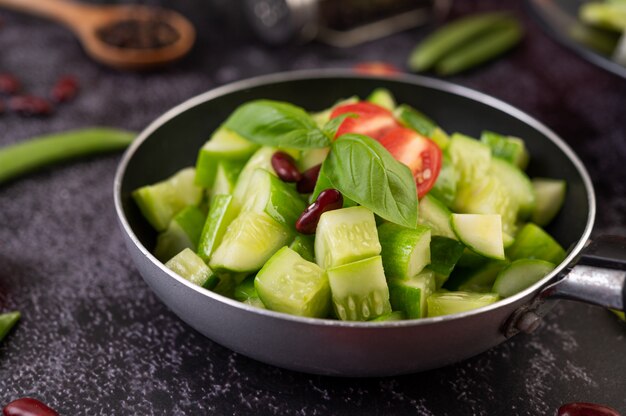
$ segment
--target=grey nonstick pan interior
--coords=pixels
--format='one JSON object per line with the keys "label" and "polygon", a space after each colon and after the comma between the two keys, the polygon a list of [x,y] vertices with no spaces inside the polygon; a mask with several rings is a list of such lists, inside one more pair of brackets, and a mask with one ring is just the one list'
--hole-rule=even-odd
{"label": "grey nonstick pan interior", "polygon": [[[125,241],[141,275],[163,302],[188,324],[209,338],[240,353],[270,364],[304,372],[348,376],[379,376],[415,372],[438,367],[470,357],[486,350],[522,330],[532,328],[544,311],[541,300],[546,296],[575,298],[623,309],[623,285],[626,272],[608,269],[622,267],[619,259],[606,259],[601,249],[591,272],[602,275],[590,291],[584,274],[590,266],[574,265],[589,237],[595,213],[595,200],[592,186],[585,169],[569,147],[546,127],[529,116],[498,100],[453,84],[415,76],[388,78],[360,76],[344,71],[306,71],[274,75],[243,81],[213,90],[189,100],[160,117],[141,134],[125,155],[118,169],[114,189],[117,210]],[[355,95],[364,97],[377,87],[389,88],[399,103],[407,103],[425,112],[449,132],[458,131],[475,137],[486,129],[521,137],[525,140],[531,155],[528,175],[567,179],[568,191],[563,209],[547,229],[569,252],[567,259],[540,282],[518,294],[485,308],[451,316],[381,323],[358,323],[297,317],[251,307],[193,285],[170,271],[151,255],[156,235],[140,214],[129,195],[134,189],[163,179],[184,167],[194,165],[198,150],[214,130],[239,105],[250,100],[262,98],[287,101],[312,111],[327,108],[339,99]],[[613,240],[607,244],[619,247],[623,240]]]}

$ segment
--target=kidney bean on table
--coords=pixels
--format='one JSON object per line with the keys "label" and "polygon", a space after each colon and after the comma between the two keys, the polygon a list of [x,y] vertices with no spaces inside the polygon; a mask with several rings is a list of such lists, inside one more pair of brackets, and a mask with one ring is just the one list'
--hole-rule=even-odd
{"label": "kidney bean on table", "polygon": [[4,94],[11,95],[15,94],[19,92],[21,88],[21,83],[17,77],[9,73],[0,73],[0,93]]}
{"label": "kidney bean on table", "polygon": [[74,76],[66,75],[59,78],[54,86],[52,90],[52,99],[59,103],[68,101],[75,97],[78,91],[79,85],[77,80]]}
{"label": "kidney bean on table", "polygon": [[53,112],[53,108],[49,101],[40,97],[29,95],[25,95],[19,96],[12,97],[9,101],[8,107],[13,111],[24,116],[45,116],[49,115]]}
{"label": "kidney bean on table", "polygon": [[38,400],[33,398],[25,397],[13,401],[6,405],[3,410],[3,416],[60,416],[57,412]]}
{"label": "kidney bean on table", "polygon": [[295,227],[297,231],[303,234],[314,234],[321,215],[325,212],[332,210],[343,208],[343,196],[337,189],[326,189],[320,193],[315,202],[305,209],[297,221]]}
{"label": "kidney bean on table", "polygon": [[302,173],[302,177],[297,183],[296,187],[298,192],[304,194],[313,192],[318,178],[321,167],[321,163],[308,169]]}
{"label": "kidney bean on table", "polygon": [[288,154],[284,152],[275,152],[272,156],[271,163],[277,175],[282,181],[287,182],[297,182],[302,179],[302,175],[298,169],[295,161],[293,157]]}
{"label": "kidney bean on table", "polygon": [[620,413],[614,409],[607,406],[592,403],[580,402],[572,402],[574,403],[563,404],[558,410],[557,416],[620,416]]}

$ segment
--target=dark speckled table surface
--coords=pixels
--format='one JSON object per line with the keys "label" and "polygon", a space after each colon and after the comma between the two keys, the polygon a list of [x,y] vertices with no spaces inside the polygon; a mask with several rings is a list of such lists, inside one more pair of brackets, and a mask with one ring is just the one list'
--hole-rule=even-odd
{"label": "dark speckled table surface", "polygon": [[[383,379],[347,379],[312,376],[278,369],[233,353],[196,333],[159,302],[139,276],[124,248],[113,210],[112,183],[119,154],[52,168],[0,187],[0,311],[21,310],[24,318],[0,346],[0,406],[23,395],[39,398],[65,415],[328,415],[332,414],[527,415],[554,414],[560,404],[573,401],[603,402],[626,413],[626,326],[601,308],[566,302],[558,303],[536,334],[519,336],[466,362],[419,374]],[[283,70],[323,67],[348,67],[360,60],[383,60],[402,66],[411,48],[426,32],[417,29],[352,49],[340,50],[316,44],[270,48],[211,23],[209,12],[199,0],[169,3],[191,16],[199,29],[199,40],[191,55],[171,68],[142,75],[112,71],[90,62],[68,30],[40,20],[0,10],[0,71],[16,72],[30,91],[43,95],[60,73],[76,74],[83,88],[77,100],[62,107],[49,119],[25,119],[8,113],[0,117],[0,145],[7,145],[38,134],[97,124],[140,130],[164,111],[187,98],[230,81]],[[594,235],[609,233],[626,235],[626,81],[596,68],[550,40],[516,2],[508,4],[523,18],[528,34],[523,44],[501,60],[451,80],[506,100],[549,125],[573,147],[590,170],[598,196],[598,213]],[[457,1],[453,13],[457,15],[504,6],[497,1]]]}

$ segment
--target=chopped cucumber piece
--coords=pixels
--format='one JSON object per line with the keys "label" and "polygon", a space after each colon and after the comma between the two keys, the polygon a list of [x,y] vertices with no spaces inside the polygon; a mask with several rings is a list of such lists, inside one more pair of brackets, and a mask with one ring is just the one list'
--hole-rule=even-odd
{"label": "chopped cucumber piece", "polygon": [[455,168],[459,176],[458,188],[469,188],[488,175],[488,169],[490,165],[491,157],[491,152],[488,146],[470,137],[457,133],[452,135],[447,151]]}
{"label": "chopped cucumber piece", "polygon": [[555,268],[554,264],[542,260],[532,259],[521,259],[513,262],[499,272],[495,281],[492,292],[498,293],[503,298],[511,296],[531,286],[540,280],[548,274]]}
{"label": "chopped cucumber piece", "polygon": [[532,222],[540,226],[545,226],[550,223],[559,211],[564,203],[566,192],[566,181],[556,179],[540,178],[536,178],[531,181],[536,197],[536,205],[531,217]]}
{"label": "chopped cucumber piece", "polygon": [[336,107],[349,104],[354,104],[359,102],[359,97],[353,96],[346,99],[339,100],[331,107],[325,110],[316,113],[310,114],[319,127],[323,127],[330,119],[332,112]]}
{"label": "chopped cucumber piece", "polygon": [[363,259],[379,255],[381,251],[374,214],[366,208],[359,206],[329,211],[322,214],[317,227],[315,239],[315,257],[318,265],[324,269],[354,262]]}
{"label": "chopped cucumber piece", "polygon": [[292,234],[289,230],[265,213],[245,212],[239,215],[228,227],[220,244],[211,257],[209,265],[212,269],[222,272],[252,272],[260,269],[266,262],[278,249],[287,244]]}
{"label": "chopped cucumber piece", "polygon": [[463,253],[457,264],[459,267],[468,268],[477,268],[483,266],[489,259],[481,255],[474,252],[467,248],[466,247]]}
{"label": "chopped cucumber piece", "polygon": [[190,206],[185,208],[176,215],[168,226],[167,230],[158,236],[154,254],[156,258],[163,262],[167,261],[186,248],[190,248],[191,250],[195,251],[199,241],[202,228],[205,222],[206,215],[196,206]]}
{"label": "chopped cucumber piece", "polygon": [[204,144],[199,153],[196,165],[196,183],[201,186],[207,188],[213,187],[220,162],[238,162],[242,165],[260,146],[245,139],[231,130],[224,127],[219,127],[213,134],[209,141]]}
{"label": "chopped cucumber piece", "polygon": [[490,292],[499,272],[509,263],[505,261],[490,261],[485,264],[477,268],[457,268],[446,283],[445,288],[452,291],[464,291],[482,293],[486,293]]}
{"label": "chopped cucumber piece", "polygon": [[244,204],[242,208],[242,212],[264,212],[279,223],[289,228],[294,228],[297,220],[306,207],[305,203],[295,189],[268,171],[263,169],[256,169],[251,177],[250,182],[253,186],[249,186],[244,196]]}
{"label": "chopped cucumber piece", "polygon": [[21,319],[21,314],[18,310],[13,312],[0,314],[0,341],[2,341],[11,330],[17,323]]}
{"label": "chopped cucumber piece", "polygon": [[452,227],[460,241],[473,251],[486,257],[503,260],[505,258],[502,233],[501,216],[492,214],[485,215],[477,214],[452,214],[451,221]]}
{"label": "chopped cucumber piece", "polygon": [[219,278],[218,283],[212,291],[221,295],[234,299],[235,289],[245,280],[248,275],[246,272],[242,273],[221,272],[217,274],[218,278]]}
{"label": "chopped cucumber piece", "polygon": [[457,291],[455,292],[440,292],[432,294],[427,300],[428,317],[440,316],[460,313],[487,306],[499,300],[499,296],[494,293],[477,293]]}
{"label": "chopped cucumber piece", "polygon": [[447,149],[448,146],[450,141],[450,137],[448,135],[444,130],[439,127],[436,127],[431,133],[430,138],[443,150]]}
{"label": "chopped cucumber piece", "polygon": [[182,170],[165,180],[152,185],[145,186],[133,191],[132,196],[147,221],[158,231],[164,231],[168,226],[173,217],[184,208],[191,205],[197,205],[201,202],[202,196],[202,189],[194,184],[195,168],[187,168]]}
{"label": "chopped cucumber piece", "polygon": [[533,213],[536,201],[534,189],[527,175],[515,166],[505,160],[497,158],[491,158],[490,174],[499,179],[509,196],[519,208],[517,216],[522,219],[526,219]]}
{"label": "chopped cucumber piece", "polygon": [[446,153],[444,153],[440,172],[434,185],[430,192],[431,195],[449,207],[453,206],[456,198],[457,189],[458,175],[450,158]]}
{"label": "chopped cucumber piece", "polygon": [[382,248],[381,255],[386,276],[401,279],[406,279],[415,276],[423,270],[425,266],[429,264],[431,259],[430,250],[431,235],[430,228],[426,226],[418,226],[415,230],[391,223],[385,223],[378,228],[378,237]]}
{"label": "chopped cucumber piece", "polygon": [[292,242],[289,247],[297,253],[304,259],[311,262],[315,262],[314,241],[314,236],[298,234]]}
{"label": "chopped cucumber piece", "polygon": [[426,270],[408,279],[389,279],[389,285],[390,301],[393,309],[403,311],[408,319],[417,319],[427,316],[427,299],[435,290],[436,285],[435,281],[434,272],[430,270]]}
{"label": "chopped cucumber piece", "polygon": [[488,131],[483,131],[480,140],[491,148],[492,155],[505,160],[522,170],[525,170],[529,161],[529,155],[523,140],[519,138],[509,136],[505,136],[500,134]]}
{"label": "chopped cucumber piece", "polygon": [[370,258],[328,269],[327,273],[331,290],[334,309],[337,316],[340,320],[363,321],[370,320],[391,312],[391,306],[389,300],[389,291],[384,273],[381,256],[376,256]]}
{"label": "chopped cucumber piece", "polygon": [[431,263],[429,267],[437,274],[443,277],[448,277],[465,251],[465,246],[457,240],[439,236],[432,236],[430,244],[430,249]]}
{"label": "chopped cucumber piece", "polygon": [[323,318],[327,316],[330,308],[330,290],[328,280],[323,270],[314,263],[308,262],[295,252],[287,247],[283,247],[270,258],[256,276],[255,281],[255,287],[261,300],[266,307],[271,310],[302,316]]}
{"label": "chopped cucumber piece", "polygon": [[219,279],[215,273],[206,265],[202,259],[195,254],[192,250],[187,248],[182,251],[165,264],[168,268],[187,280],[197,285],[208,289],[212,289],[218,283]]}
{"label": "chopped cucumber piece", "polygon": [[559,243],[554,240],[551,236],[538,226],[532,223],[528,223],[521,229],[517,235],[514,243],[507,250],[507,256],[512,260],[516,260],[525,258],[538,259],[557,264],[561,263],[564,260],[566,253]]}
{"label": "chopped cucumber piece", "polygon": [[307,170],[312,167],[322,163],[326,158],[330,150],[329,146],[324,148],[318,148],[310,149],[303,151],[300,158],[297,162],[299,170],[303,172]]}
{"label": "chopped cucumber piece", "polygon": [[236,286],[234,289],[233,297],[240,302],[253,306],[261,308],[265,308],[264,304],[263,304],[258,295],[258,293],[255,287],[255,276],[249,276]]}
{"label": "chopped cucumber piece", "polygon": [[396,117],[402,124],[426,137],[430,137],[433,132],[437,127],[436,123],[424,114],[408,105],[404,104],[398,106],[394,113]]}
{"label": "chopped cucumber piece", "polygon": [[457,237],[452,228],[450,223],[451,213],[447,207],[433,196],[427,194],[419,201],[419,213],[418,220],[419,224],[428,225],[431,229],[432,236],[441,236],[457,240]]}
{"label": "chopped cucumber piece", "polygon": [[239,175],[244,165],[240,162],[234,161],[220,161],[217,165],[217,170],[214,182],[209,188],[209,198],[212,203],[216,195],[229,195],[233,193]]}
{"label": "chopped cucumber piece", "polygon": [[394,321],[398,321],[406,319],[406,318],[403,312],[399,311],[394,311],[389,313],[370,320],[370,322],[379,322]]}
{"label": "chopped cucumber piece", "polygon": [[233,197],[230,195],[216,195],[210,207],[209,212],[203,227],[201,235],[199,240],[197,253],[204,261],[208,263],[215,249],[219,246],[228,227],[238,214],[232,201]]}
{"label": "chopped cucumber piece", "polygon": [[391,92],[384,88],[377,88],[367,97],[367,101],[389,110],[393,111],[396,106],[395,100]]}

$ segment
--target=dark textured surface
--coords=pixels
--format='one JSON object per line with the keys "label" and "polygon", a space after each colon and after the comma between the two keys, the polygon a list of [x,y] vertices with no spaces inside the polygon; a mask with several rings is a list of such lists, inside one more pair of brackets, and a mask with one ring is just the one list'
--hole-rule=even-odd
{"label": "dark textured surface", "polygon": [[[266,366],[228,351],[188,328],[158,301],[139,277],[122,245],[113,210],[112,181],[118,156],[108,156],[48,170],[0,187],[0,311],[20,309],[24,317],[16,329],[0,346],[0,404],[25,395],[37,397],[66,415],[274,414],[279,415],[375,414],[481,414],[553,414],[558,405],[571,401],[603,402],[626,412],[625,326],[603,309],[561,302],[536,334],[519,336],[501,346],[458,365],[415,375],[381,379],[352,380],[303,375]],[[402,66],[406,56],[423,31],[409,32],[354,49],[336,50],[318,44],[272,49],[226,35],[208,25],[200,27],[200,41],[191,56],[170,69],[143,75],[113,72],[89,62],[69,32],[50,23],[0,11],[0,70],[18,73],[29,90],[44,95],[61,72],[77,74],[84,88],[76,101],[62,107],[51,119],[25,119],[10,115],[0,116],[0,146],[38,134],[99,123],[139,130],[159,114],[188,97],[233,80],[281,70],[320,67],[346,67],[359,60],[385,60]],[[526,20],[528,35],[523,45],[496,63],[458,77],[453,80],[505,100],[545,122],[572,146],[588,167],[596,187],[599,210],[594,234],[611,233],[626,235],[626,169],[625,82],[585,62],[548,39],[533,22]],[[494,2],[458,2],[455,14],[491,8]],[[182,7],[193,8],[192,2],[182,2]]]}

